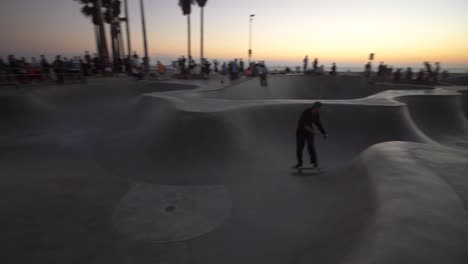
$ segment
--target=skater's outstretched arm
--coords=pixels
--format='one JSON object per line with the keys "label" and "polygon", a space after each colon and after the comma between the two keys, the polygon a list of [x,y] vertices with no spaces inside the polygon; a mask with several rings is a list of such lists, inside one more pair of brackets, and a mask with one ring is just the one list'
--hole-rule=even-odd
{"label": "skater's outstretched arm", "polygon": [[327,134],[324,129],[322,125],[319,117],[318,117],[314,119],[313,122],[317,127],[320,131],[322,135],[327,136]]}

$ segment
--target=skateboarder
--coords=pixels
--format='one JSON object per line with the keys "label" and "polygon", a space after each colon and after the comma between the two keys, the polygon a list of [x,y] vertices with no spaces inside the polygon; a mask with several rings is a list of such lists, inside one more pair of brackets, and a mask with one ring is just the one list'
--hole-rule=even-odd
{"label": "skateboarder", "polygon": [[322,103],[316,102],[311,106],[313,107],[308,108],[302,113],[298,122],[298,125],[296,133],[296,146],[297,164],[294,168],[299,168],[303,165],[302,160],[303,149],[306,141],[307,141],[309,156],[310,154],[310,162],[314,167],[318,167],[317,159],[315,150],[314,141],[314,125],[319,129],[321,133],[324,137],[325,140],[328,136],[323,127],[320,120],[320,113],[319,113]]}

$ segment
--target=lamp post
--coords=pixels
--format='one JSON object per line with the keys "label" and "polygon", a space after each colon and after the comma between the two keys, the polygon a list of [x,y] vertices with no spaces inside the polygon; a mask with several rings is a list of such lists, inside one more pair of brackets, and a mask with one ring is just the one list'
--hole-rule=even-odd
{"label": "lamp post", "polygon": [[147,45],[146,26],[145,22],[144,5],[143,0],[140,0],[141,13],[142,23],[142,27],[144,43],[144,47],[145,59],[144,57],[145,79],[147,75],[149,70],[149,61]]}
{"label": "lamp post", "polygon": [[252,51],[252,24],[253,18],[255,15],[256,14],[251,14],[249,17],[249,49],[248,53],[249,59],[249,67],[251,63]]}

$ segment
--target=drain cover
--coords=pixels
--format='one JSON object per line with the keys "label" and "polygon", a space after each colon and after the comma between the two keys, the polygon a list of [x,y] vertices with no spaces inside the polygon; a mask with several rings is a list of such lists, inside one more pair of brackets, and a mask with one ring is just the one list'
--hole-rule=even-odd
{"label": "drain cover", "polygon": [[232,204],[229,190],[224,186],[217,185],[207,186],[178,186],[156,185],[138,182],[133,184],[132,188],[128,192],[121,200],[114,210],[113,217],[113,223],[118,232],[129,239],[136,240],[146,241],[154,243],[163,243],[183,241],[206,234],[219,227],[229,218],[232,209]]}
{"label": "drain cover", "polygon": [[168,205],[165,209],[166,212],[172,212],[177,208],[175,206],[171,205],[169,207]]}

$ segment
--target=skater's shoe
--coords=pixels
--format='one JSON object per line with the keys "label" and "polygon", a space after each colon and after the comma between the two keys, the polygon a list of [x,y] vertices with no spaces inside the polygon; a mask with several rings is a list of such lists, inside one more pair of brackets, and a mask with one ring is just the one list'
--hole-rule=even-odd
{"label": "skater's shoe", "polygon": [[299,163],[295,165],[294,168],[297,168],[295,169],[302,167],[302,163]]}
{"label": "skater's shoe", "polygon": [[318,168],[318,163],[310,162],[310,166],[311,164],[312,168],[316,169],[314,168]]}

